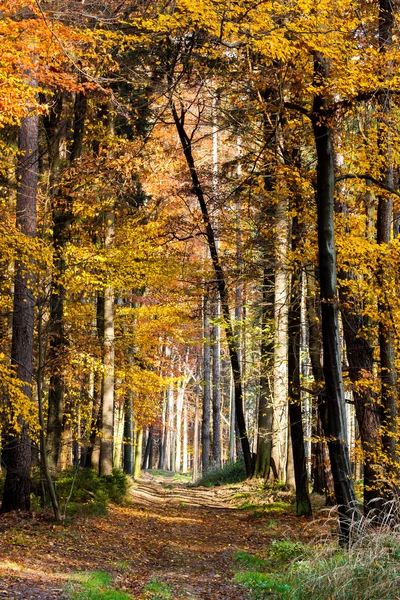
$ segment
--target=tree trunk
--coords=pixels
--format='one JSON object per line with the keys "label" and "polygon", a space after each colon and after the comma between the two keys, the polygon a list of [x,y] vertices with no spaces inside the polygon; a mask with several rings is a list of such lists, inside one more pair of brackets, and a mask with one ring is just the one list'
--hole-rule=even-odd
{"label": "tree trunk", "polygon": [[[62,279],[66,268],[64,254],[66,244],[69,239],[69,231],[72,219],[72,202],[70,197],[57,188],[57,183],[60,158],[61,126],[63,118],[62,111],[62,102],[60,97],[51,113],[44,121],[48,142],[51,173],[51,186],[53,225],[53,241],[54,253],[50,300],[49,339],[48,361],[51,365],[49,388],[47,435],[50,465],[55,468],[59,465],[62,442],[65,384],[63,371],[67,342],[64,324],[64,309],[66,292]],[[77,92],[75,100],[74,113],[73,137],[69,155],[70,165],[81,156],[87,105],[86,95],[82,92]]]}
{"label": "tree trunk", "polygon": [[[391,323],[390,308],[384,298],[378,301],[378,308],[380,316],[379,332],[381,390],[381,412],[382,440],[387,466],[387,472],[393,476],[398,473],[397,462],[397,402],[395,352],[393,334]],[[379,152],[384,161],[382,180],[386,185],[393,187],[393,161],[391,143],[388,130],[388,122],[391,111],[391,104],[390,91],[379,95],[381,113],[378,123],[378,144]],[[378,200],[377,221],[377,243],[386,246],[390,246],[391,240],[391,228],[393,216],[393,201],[390,195],[381,193]],[[379,0],[379,49],[382,56],[389,50],[393,43],[393,6],[391,0]],[[378,282],[381,290],[385,289],[385,281],[389,277],[391,268],[386,264],[381,264],[378,274]],[[390,496],[389,489],[385,494]],[[392,486],[393,482],[386,481]]]}
{"label": "tree trunk", "polygon": [[240,436],[246,470],[249,477],[252,473],[252,460],[243,409],[243,392],[239,358],[236,338],[231,320],[228,293],[225,277],[220,261],[213,229],[210,220],[205,196],[199,179],[192,152],[192,142],[186,132],[184,125],[185,114],[182,110],[181,116],[178,115],[175,105],[171,99],[171,110],[191,177],[193,186],[193,192],[198,199],[215,275],[217,288],[220,296],[222,317],[224,323],[232,370],[235,386],[235,400],[236,420]]}
{"label": "tree trunk", "polygon": [[[311,506],[308,489],[308,481],[305,451],[300,386],[300,372],[301,364],[300,347],[301,325],[301,269],[299,264],[295,263],[291,283],[291,294],[289,310],[289,342],[288,369],[289,375],[288,386],[290,430],[293,454],[293,459],[296,494],[296,510],[297,516],[308,516],[312,514]],[[294,216],[292,226],[292,252],[296,254],[300,240],[300,230],[297,216]]]}
{"label": "tree trunk", "polygon": [[203,297],[203,318],[204,322],[203,331],[203,336],[204,340],[203,347],[203,397],[202,420],[202,473],[204,474],[210,469],[210,429],[211,395],[211,364],[210,341],[210,327],[208,309],[209,311],[209,295]]}
{"label": "tree trunk", "polygon": [[274,346],[271,324],[273,318],[274,296],[274,277],[267,264],[264,268],[264,273],[262,291],[262,313],[261,332],[260,385],[258,413],[258,427],[257,450],[254,472],[254,476],[263,478],[267,480],[270,474],[274,410],[273,407],[273,389],[272,380],[273,374],[272,370]]}
{"label": "tree trunk", "polygon": [[153,446],[153,426],[149,426],[148,430],[148,434],[146,444],[145,450],[142,463],[142,468],[143,470],[148,469],[152,468],[151,467],[152,462],[151,457]]}
{"label": "tree trunk", "polygon": [[167,431],[166,423],[167,401],[167,396],[164,390],[163,397],[162,422],[161,427],[161,437],[159,449],[159,458],[158,467],[161,471],[165,469],[165,454]]}
{"label": "tree trunk", "polygon": [[195,418],[194,429],[193,452],[193,473],[192,477],[193,481],[197,481],[198,477],[199,455],[199,395],[200,394],[196,393],[195,400]]}
{"label": "tree trunk", "polygon": [[[339,332],[337,296],[337,274],[334,232],[334,187],[335,181],[331,132],[327,120],[329,116],[327,102],[322,95],[316,94],[313,104],[312,119],[317,157],[317,174],[316,195],[318,219],[318,240],[323,349],[327,407],[327,435],[336,497],[339,513],[340,540],[343,545],[349,544],[350,524],[361,517],[357,508],[348,450],[344,391],[342,376],[341,351]],[[329,73],[328,62],[317,52],[314,59],[315,83],[317,88],[323,84]]]}
{"label": "tree trunk", "polygon": [[177,392],[176,413],[176,440],[175,457],[175,461],[174,470],[179,473],[181,469],[181,451],[182,439],[181,435],[182,431],[182,416],[184,397],[186,385],[185,381],[183,381],[179,384]]}
{"label": "tree trunk", "polygon": [[124,422],[123,445],[123,470],[126,474],[131,475],[133,474],[133,450],[134,446],[133,431],[133,420],[132,397],[132,392],[129,392],[127,397],[125,401],[124,410]]}
{"label": "tree trunk", "polygon": [[308,268],[306,272],[307,280],[307,294],[306,299],[307,315],[309,331],[309,351],[313,377],[317,390],[316,400],[315,431],[318,440],[315,445],[316,447],[314,451],[315,461],[315,467],[319,470],[320,484],[314,477],[314,491],[318,493],[325,493],[327,506],[335,504],[335,498],[334,487],[330,463],[329,452],[324,436],[327,429],[327,407],[325,383],[322,362],[321,363],[322,349],[322,333],[320,328],[321,316],[321,305],[320,300],[317,296],[314,274]]}
{"label": "tree trunk", "polygon": [[[35,303],[32,287],[34,279],[33,264],[23,264],[20,259],[15,266],[11,361],[15,368],[16,374],[22,383],[22,390],[29,403],[32,399],[33,344],[34,340],[34,309]],[[27,238],[34,238],[36,234],[36,206],[38,175],[38,116],[28,116],[22,120],[18,141],[18,158],[17,175],[16,226]],[[1,513],[17,510],[30,511],[31,476],[31,443],[27,424],[19,416],[18,421],[20,432],[11,426],[6,427],[3,434],[2,458],[7,470],[1,509]]]}
{"label": "tree trunk", "polygon": [[220,339],[221,333],[219,324],[220,314],[220,309],[219,300],[216,296],[213,300],[213,317],[214,323],[212,327],[211,343],[212,345],[212,412],[213,430],[212,445],[213,467],[220,468],[222,464],[221,461],[221,362]]}
{"label": "tree trunk", "polygon": [[186,403],[183,410],[183,449],[182,472],[183,474],[187,474],[188,470],[188,408]]}
{"label": "tree trunk", "polygon": [[139,479],[141,474],[141,459],[142,455],[143,433],[143,429],[138,430],[135,436],[134,459],[134,479]]}
{"label": "tree trunk", "polygon": [[[101,439],[100,462],[100,475],[111,475],[113,466],[113,437],[114,395],[114,360],[115,356],[114,343],[115,334],[114,331],[114,291],[112,287],[108,286],[105,290],[104,295],[104,343],[103,347],[104,367],[105,370],[103,379],[102,394],[102,422]],[[106,215],[107,227],[105,247],[110,248],[113,243],[114,229],[114,216],[111,212]]]}
{"label": "tree trunk", "polygon": [[274,395],[274,427],[272,445],[272,455],[279,480],[286,483],[286,471],[288,456],[288,434],[289,430],[288,409],[288,320],[289,294],[289,286],[287,266],[288,240],[288,222],[286,204],[281,201],[276,207],[275,214],[275,286],[274,309],[275,333],[274,358],[274,375],[273,379]]}

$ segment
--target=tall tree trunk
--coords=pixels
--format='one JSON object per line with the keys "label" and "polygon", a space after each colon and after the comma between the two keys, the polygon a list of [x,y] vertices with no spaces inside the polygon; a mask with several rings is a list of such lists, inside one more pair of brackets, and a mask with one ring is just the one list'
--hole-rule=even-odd
{"label": "tall tree trunk", "polygon": [[[340,542],[345,545],[349,542],[350,523],[360,518],[356,502],[347,441],[347,431],[344,390],[343,385],[337,299],[337,274],[334,229],[334,188],[335,182],[331,131],[328,123],[329,113],[327,102],[323,95],[317,93],[314,98],[312,114],[312,120],[317,156],[317,174],[316,195],[318,219],[318,239],[321,303],[324,370],[327,404],[327,434],[336,499],[339,509]],[[323,85],[329,73],[328,62],[317,52],[314,61],[315,84],[317,88]]]}
{"label": "tall tree trunk", "polygon": [[187,474],[188,470],[188,408],[186,403],[183,410],[183,449],[182,472],[183,474]]}
{"label": "tall tree trunk", "polygon": [[216,280],[216,284],[220,297],[222,318],[224,323],[231,365],[235,386],[235,400],[236,420],[239,432],[247,474],[250,476],[252,472],[252,460],[243,409],[243,392],[239,358],[236,337],[231,320],[228,293],[228,289],[217,248],[214,232],[211,224],[204,192],[199,179],[192,152],[192,142],[186,132],[184,124],[185,113],[182,109],[181,116],[178,115],[174,102],[171,100],[170,106],[190,174],[193,186],[193,192],[198,200],[201,212]]}
{"label": "tall tree trunk", "polygon": [[314,455],[315,461],[315,467],[319,472],[317,477],[314,477],[314,491],[317,493],[326,493],[326,505],[333,505],[335,498],[333,481],[328,448],[324,436],[327,426],[327,405],[325,383],[322,362],[321,363],[322,349],[322,338],[320,326],[321,318],[321,305],[320,300],[317,296],[314,273],[307,269],[306,275],[307,279],[307,294],[306,299],[307,315],[309,331],[309,352],[313,377],[317,390],[316,410],[314,431],[318,439],[315,445]]}
{"label": "tall tree trunk", "polygon": [[153,426],[149,426],[148,430],[148,434],[146,443],[145,450],[142,463],[142,469],[150,469],[151,467],[151,455],[153,447]]}
{"label": "tall tree trunk", "polygon": [[[300,372],[301,364],[300,347],[301,325],[301,269],[299,264],[295,262],[291,284],[291,294],[288,319],[289,323],[289,346],[288,365],[289,379],[288,384],[290,430],[292,446],[296,494],[296,516],[311,515],[312,513],[308,489],[308,480],[306,464],[300,386]],[[292,252],[296,254],[300,241],[300,228],[297,216],[294,216],[292,224]]]}
{"label": "tall tree trunk", "polygon": [[167,426],[165,446],[165,468],[168,470],[173,470],[172,457],[172,435],[174,427],[174,398],[172,384],[170,384],[168,388],[167,395],[168,402],[167,405]]}
{"label": "tall tree trunk", "polygon": [[[49,388],[47,434],[50,465],[55,469],[59,464],[62,445],[65,385],[63,370],[68,341],[65,333],[64,318],[64,309],[66,292],[62,279],[66,268],[64,255],[66,243],[69,239],[69,231],[72,219],[72,199],[58,189],[57,183],[60,164],[60,152],[62,113],[62,102],[61,97],[48,117],[44,119],[44,123],[48,140],[51,174],[51,185],[53,228],[53,241],[54,253],[50,300],[49,339],[48,361],[51,365]],[[82,92],[77,92],[75,98],[73,132],[72,142],[69,151],[69,163],[72,164],[81,157],[87,105],[86,95]]]}
{"label": "tall tree trunk", "polygon": [[274,414],[273,403],[273,387],[272,383],[273,373],[272,365],[273,363],[274,345],[271,325],[273,318],[274,296],[274,278],[269,266],[265,265],[263,278],[262,293],[261,349],[260,366],[260,385],[258,413],[258,427],[257,450],[254,472],[254,476],[263,478],[267,480],[270,474],[272,445],[273,423]]}
{"label": "tall tree trunk", "polygon": [[204,475],[210,468],[210,424],[211,418],[210,414],[211,410],[211,364],[210,341],[209,305],[209,293],[203,297],[203,336],[204,340],[203,347],[203,397],[202,424],[201,428],[202,432],[202,471]]}
{"label": "tall tree trunk", "polygon": [[194,428],[193,451],[193,473],[192,478],[195,482],[198,478],[199,456],[199,399],[199,395],[200,394],[196,393],[195,400],[195,417]]}
{"label": "tall tree trunk", "polygon": [[277,205],[275,211],[275,286],[274,309],[275,333],[274,358],[274,375],[273,379],[274,395],[274,428],[272,444],[272,455],[279,480],[286,483],[288,452],[288,434],[289,430],[288,409],[288,320],[289,294],[289,286],[287,264],[288,242],[288,223],[286,202],[281,201]]}
{"label": "tall tree trunk", "polygon": [[135,438],[134,455],[134,479],[139,479],[141,474],[141,459],[142,455],[143,433],[143,429],[141,429],[136,432]]}
{"label": "tall tree trunk", "polygon": [[[32,264],[24,264],[18,259],[15,269],[11,359],[18,377],[22,383],[22,390],[30,403],[32,399],[33,344],[34,340],[34,309],[35,303],[32,287],[34,277]],[[38,178],[38,115],[25,117],[22,121],[18,139],[18,156],[17,177],[16,226],[27,238],[34,238],[36,234],[36,205]],[[13,510],[30,511],[31,475],[31,444],[27,423],[18,417],[19,432],[12,426],[5,427],[3,435],[2,459],[7,469],[1,510],[2,514]]]}
{"label": "tall tree trunk", "polygon": [[222,464],[221,461],[221,361],[220,340],[221,332],[219,323],[220,313],[219,299],[214,296],[213,303],[213,316],[214,322],[212,329],[211,341],[212,345],[212,413],[213,430],[212,445],[213,467],[220,468]]}
{"label": "tall tree trunk", "polygon": [[131,475],[133,474],[133,450],[134,446],[133,423],[133,413],[132,392],[129,392],[124,405],[124,418],[123,449],[123,470],[126,474]]}
{"label": "tall tree trunk", "polygon": [[[392,328],[390,322],[390,308],[385,300],[381,298],[378,303],[378,307],[380,315],[379,334],[381,389],[381,417],[383,450],[386,456],[387,471],[393,475],[399,470],[395,467],[398,459],[397,452],[397,403],[395,353]],[[378,123],[378,142],[379,152],[383,160],[382,179],[386,185],[393,187],[393,161],[391,143],[388,130],[388,121],[391,111],[391,102],[390,93],[386,92],[380,96],[380,107],[381,113]],[[377,243],[389,247],[391,240],[391,227],[393,216],[393,203],[391,195],[381,193],[378,200],[377,221]],[[391,0],[379,0],[379,49],[383,56],[393,44],[393,5]],[[378,281],[382,291],[385,286],[384,282],[389,276],[387,264],[381,264],[378,274]]]}
{"label": "tall tree trunk", "polygon": [[161,427],[161,437],[159,451],[159,456],[158,469],[163,470],[165,469],[165,455],[166,445],[167,429],[166,425],[167,403],[167,395],[165,390],[163,396],[162,422]]}
{"label": "tall tree trunk", "polygon": [[[105,371],[104,373],[102,391],[102,422],[101,439],[100,462],[99,471],[101,475],[111,475],[113,466],[113,437],[114,395],[114,360],[115,356],[114,343],[115,334],[114,331],[114,291],[112,287],[108,286],[105,290],[104,295],[104,342],[103,349],[104,367]],[[105,247],[109,248],[113,245],[114,227],[114,216],[111,212],[106,215],[107,227]]]}
{"label": "tall tree trunk", "polygon": [[176,413],[176,434],[175,459],[174,470],[179,473],[181,469],[181,453],[182,439],[181,435],[182,431],[182,416],[184,397],[186,385],[185,381],[183,381],[179,384],[177,392]]}

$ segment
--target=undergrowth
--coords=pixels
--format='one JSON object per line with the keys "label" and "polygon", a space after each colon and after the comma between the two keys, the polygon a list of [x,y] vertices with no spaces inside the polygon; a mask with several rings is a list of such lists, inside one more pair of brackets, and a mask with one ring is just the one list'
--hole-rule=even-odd
{"label": "undergrowth", "polygon": [[122,591],[113,588],[114,583],[112,577],[107,573],[100,571],[94,571],[92,572],[84,572],[74,575],[71,581],[66,587],[66,592],[71,600],[131,600],[131,596]]}
{"label": "undergrowth", "polygon": [[99,476],[93,469],[81,469],[76,472],[75,468],[60,473],[56,479],[56,491],[62,511],[67,503],[67,515],[71,516],[81,512],[95,516],[105,514],[107,510],[107,506],[109,502],[120,503],[124,500],[127,490],[128,484],[128,480],[125,474],[115,468],[111,476]]}
{"label": "undergrowth", "polygon": [[171,594],[169,585],[156,579],[153,579],[147,583],[144,588],[145,596],[144,596],[146,600],[171,600]]}
{"label": "undergrowth", "polygon": [[379,526],[367,519],[363,519],[362,524],[357,526],[348,551],[343,549],[332,540],[310,546],[288,540],[275,541],[266,550],[262,559],[239,553],[236,557],[239,568],[235,581],[247,590],[248,598],[254,600],[397,600],[399,596],[400,570],[400,526],[388,518]]}
{"label": "undergrowth", "polygon": [[236,462],[229,463],[220,469],[213,469],[204,474],[195,484],[195,486],[201,486],[210,487],[243,482],[247,477],[244,461],[238,461]]}

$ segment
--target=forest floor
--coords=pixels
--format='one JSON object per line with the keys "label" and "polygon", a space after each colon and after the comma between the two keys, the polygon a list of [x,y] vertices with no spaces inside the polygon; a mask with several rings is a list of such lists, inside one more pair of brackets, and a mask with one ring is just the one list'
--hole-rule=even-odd
{"label": "forest floor", "polygon": [[[78,517],[64,524],[55,524],[48,516],[40,514],[22,515],[15,513],[0,516],[0,598],[31,600],[62,600],[74,597],[70,585],[77,573],[97,571],[108,572],[113,579],[115,588],[124,592],[136,600],[168,597],[172,600],[240,600],[246,597],[243,589],[234,583],[235,558],[239,552],[262,556],[265,548],[276,540],[282,539],[307,541],[314,539],[321,526],[320,520],[297,518],[287,503],[282,501],[256,507],[247,500],[252,494],[251,483],[211,488],[193,488],[164,475],[145,473],[139,483],[132,484],[125,506],[111,506],[106,516]],[[149,594],[149,582],[160,582],[166,586],[170,595],[160,596]]]}

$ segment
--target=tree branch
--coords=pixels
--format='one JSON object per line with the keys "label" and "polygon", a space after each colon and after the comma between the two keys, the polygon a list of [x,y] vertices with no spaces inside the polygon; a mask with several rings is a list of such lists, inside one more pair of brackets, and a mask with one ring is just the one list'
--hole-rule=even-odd
{"label": "tree branch", "polygon": [[368,174],[346,174],[335,178],[335,184],[339,182],[344,180],[355,179],[361,179],[365,180],[370,181],[379,187],[383,189],[400,197],[400,192],[392,187],[377,179]]}

